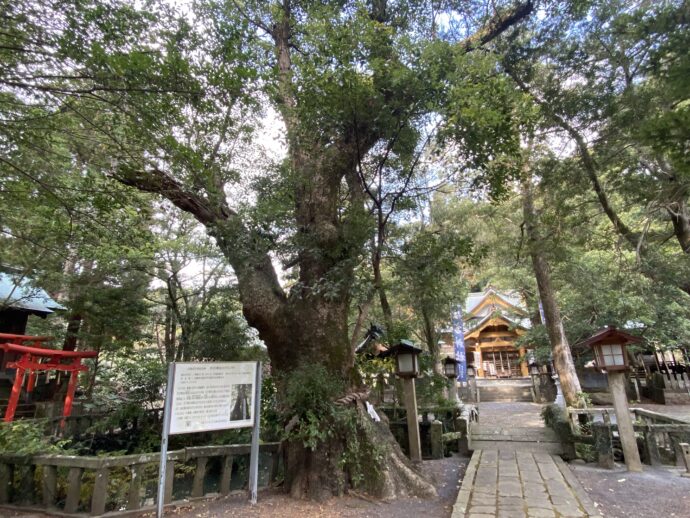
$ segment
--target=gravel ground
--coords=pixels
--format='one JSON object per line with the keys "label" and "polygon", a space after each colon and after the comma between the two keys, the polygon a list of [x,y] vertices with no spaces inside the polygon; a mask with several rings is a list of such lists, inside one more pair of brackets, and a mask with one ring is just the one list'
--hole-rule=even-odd
{"label": "gravel ground", "polygon": [[644,473],[628,473],[623,465],[618,465],[612,470],[603,469],[591,464],[581,465],[570,463],[571,469],[606,518],[625,518],[658,517],[690,518],[690,479],[679,476],[684,470],[667,467],[656,468],[644,466]]}
{"label": "gravel ground", "polygon": [[[345,496],[341,498],[334,498],[322,503],[295,500],[290,498],[279,490],[267,490],[260,492],[258,504],[250,508],[245,495],[233,495],[221,499],[199,502],[175,509],[170,515],[183,518],[229,517],[274,518],[333,518],[337,517],[354,518],[416,518],[420,517],[435,518],[446,518],[451,516],[452,507],[458,494],[461,478],[470,459],[455,455],[444,459],[423,461],[423,471],[431,477],[439,493],[438,497],[431,499],[407,498],[398,498],[389,503],[377,502],[365,497]],[[150,513],[145,516],[154,516]]]}

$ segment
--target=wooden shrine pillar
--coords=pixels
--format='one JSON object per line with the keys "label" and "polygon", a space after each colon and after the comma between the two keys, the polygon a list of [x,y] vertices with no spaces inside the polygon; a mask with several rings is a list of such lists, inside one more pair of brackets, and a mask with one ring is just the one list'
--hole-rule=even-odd
{"label": "wooden shrine pillar", "polygon": [[15,378],[4,418],[4,422],[12,422],[18,403],[24,379],[25,371],[23,368],[17,366],[16,371]]}
{"label": "wooden shrine pillar", "polygon": [[527,352],[525,347],[520,347],[519,350],[519,354],[522,359],[520,363],[521,374],[524,378],[529,376],[529,368],[526,360]]}

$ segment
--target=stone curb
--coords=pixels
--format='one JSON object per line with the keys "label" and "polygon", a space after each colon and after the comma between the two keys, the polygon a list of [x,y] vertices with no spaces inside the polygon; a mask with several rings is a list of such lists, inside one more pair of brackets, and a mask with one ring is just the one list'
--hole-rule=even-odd
{"label": "stone curb", "polygon": [[561,457],[554,455],[554,461],[558,467],[566,481],[570,486],[573,492],[580,502],[585,512],[592,518],[603,518],[600,512],[594,504],[590,497],[586,492],[577,478],[572,472],[568,466]]}
{"label": "stone curb", "polygon": [[465,517],[477,468],[483,450],[475,450],[472,456],[462,481],[461,487],[454,505],[451,518],[463,518]]}

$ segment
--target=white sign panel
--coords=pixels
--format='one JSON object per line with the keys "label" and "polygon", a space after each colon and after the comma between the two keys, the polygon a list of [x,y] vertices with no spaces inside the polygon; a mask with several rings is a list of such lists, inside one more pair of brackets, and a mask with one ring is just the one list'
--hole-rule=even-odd
{"label": "white sign panel", "polygon": [[174,375],[169,434],[179,434],[235,428],[253,427],[253,400],[254,399],[257,362],[210,362],[206,363],[174,363]]}

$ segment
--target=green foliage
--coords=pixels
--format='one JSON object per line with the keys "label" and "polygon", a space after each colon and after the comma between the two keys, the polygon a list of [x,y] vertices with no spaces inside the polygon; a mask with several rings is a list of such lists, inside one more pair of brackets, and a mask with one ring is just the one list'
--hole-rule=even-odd
{"label": "green foliage", "polygon": [[333,437],[336,427],[334,422],[343,408],[335,405],[335,400],[343,394],[345,387],[344,381],[328,372],[326,368],[319,364],[304,365],[297,369],[285,381],[285,395],[283,399],[286,406],[283,412],[287,419],[296,420],[288,431],[286,439],[303,441],[304,446],[313,450],[317,448],[319,444]]}
{"label": "green foliage", "polygon": [[572,433],[566,411],[556,404],[550,404],[545,406],[544,406],[541,412],[541,416],[547,427],[552,428],[563,444],[573,442]]}
{"label": "green foliage", "polygon": [[134,356],[111,356],[109,361],[100,366],[91,404],[95,410],[107,412],[128,412],[134,410],[141,410],[158,408],[163,394],[163,387],[167,378],[167,367],[162,364],[153,351],[139,350]]}
{"label": "green foliage", "polygon": [[67,454],[70,452],[65,448],[69,441],[56,441],[46,435],[43,422],[30,420],[18,420],[8,423],[4,422],[0,423],[0,453],[8,453],[22,455],[27,455],[57,453]]}

